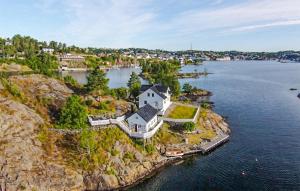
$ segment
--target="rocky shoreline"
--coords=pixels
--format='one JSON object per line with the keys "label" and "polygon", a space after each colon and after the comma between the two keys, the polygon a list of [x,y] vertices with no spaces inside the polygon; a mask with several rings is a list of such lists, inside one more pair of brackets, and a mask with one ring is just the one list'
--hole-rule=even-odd
{"label": "rocky shoreline", "polygon": [[[108,162],[89,170],[86,170],[73,164],[82,161],[78,161],[76,147],[73,147],[72,136],[76,137],[76,133],[67,135],[62,131],[51,131],[48,126],[51,124],[52,119],[49,113],[48,107],[55,111],[63,104],[65,100],[72,92],[60,81],[40,75],[29,75],[27,76],[13,76],[7,79],[20,91],[17,97],[10,94],[7,89],[6,85],[0,83],[0,190],[83,190],[103,190],[124,189],[134,186],[181,159],[181,157],[173,157],[169,158],[165,156],[165,151],[170,148],[179,148],[187,155],[182,158],[189,157],[192,151],[197,151],[197,144],[191,143],[184,143],[184,137],[194,136],[188,134],[183,136],[173,132],[172,133],[166,132],[167,137],[173,135],[172,139],[176,139],[180,140],[180,144],[176,142],[166,143],[156,140],[157,151],[151,154],[145,152],[145,148],[143,149],[136,147],[131,139],[116,127],[110,127],[106,129],[94,129],[100,136],[111,133],[109,136],[114,138],[113,142],[107,142],[111,152],[103,151]],[[210,110],[206,111],[206,120],[200,121],[204,126],[212,132],[222,131],[229,134],[230,130],[228,125],[222,117]],[[114,137],[116,134],[119,138]],[[197,132],[195,136],[198,137]]]}
{"label": "rocky shoreline", "polygon": [[[202,154],[200,155],[205,155],[208,153],[203,153],[201,149],[199,149],[199,145],[195,145],[191,146],[187,144],[180,144],[179,146],[175,146],[176,149],[181,149],[184,155],[175,157],[169,157],[163,156],[164,158],[163,160],[159,162],[150,169],[146,174],[142,174],[134,181],[130,184],[120,186],[122,187],[114,188],[105,188],[104,190],[109,189],[107,190],[120,189],[125,189],[133,187],[154,176],[165,168],[176,163],[176,162],[181,161],[192,156]],[[229,135],[231,131],[229,127],[224,118],[217,114],[211,111],[211,116],[212,114],[215,118],[212,120],[210,120],[210,124],[207,125],[212,126],[218,131],[222,131],[221,132],[227,135]],[[221,146],[227,142],[229,140],[225,140],[225,141],[213,148],[212,150],[217,149],[217,147]],[[174,148],[174,144],[172,147]]]}

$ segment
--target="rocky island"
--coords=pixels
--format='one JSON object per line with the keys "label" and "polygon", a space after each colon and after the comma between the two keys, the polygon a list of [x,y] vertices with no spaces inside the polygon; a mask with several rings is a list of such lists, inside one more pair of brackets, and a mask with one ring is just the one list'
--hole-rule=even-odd
{"label": "rocky island", "polygon": [[[140,57],[129,57],[116,52],[102,53],[95,49],[88,50],[53,42],[40,42],[33,38],[16,35],[11,39],[0,39],[2,46],[0,64],[0,190],[42,190],[108,190],[124,188],[135,184],[154,174],[163,167],[194,153],[206,153],[217,146],[228,140],[230,130],[224,118],[213,112],[211,103],[207,98],[213,94],[208,91],[193,87],[189,84],[180,85],[178,78],[196,78],[209,74],[205,72],[199,72],[180,74],[181,65],[178,59],[161,57],[148,58]],[[141,74],[132,73],[126,87],[112,88],[108,86],[109,80],[106,76],[107,67],[135,66],[140,65]],[[89,74],[84,85],[80,84],[70,76],[62,76],[58,71],[69,68],[89,68]],[[149,85],[142,84],[139,75],[144,76]]]}
{"label": "rocky island", "polygon": [[74,93],[62,80],[52,78],[42,75],[34,75],[14,76],[1,79],[0,88],[0,170],[0,189],[5,190],[103,190],[125,187],[133,184],[147,176],[153,174],[155,170],[173,161],[175,157],[169,157],[165,154],[177,151],[184,153],[196,150],[201,143],[214,139],[220,132],[228,134],[230,131],[224,119],[209,109],[202,109],[197,120],[196,126],[191,133],[180,127],[174,126],[170,123],[164,123],[162,127],[147,145],[136,139],[132,139],[114,124],[103,128],[94,129],[92,135],[88,135],[93,141],[93,148],[89,148],[92,154],[87,154],[87,148],[81,140],[84,135],[83,130],[75,131],[60,130],[55,127],[55,113],[59,112],[66,103],[67,99]]}

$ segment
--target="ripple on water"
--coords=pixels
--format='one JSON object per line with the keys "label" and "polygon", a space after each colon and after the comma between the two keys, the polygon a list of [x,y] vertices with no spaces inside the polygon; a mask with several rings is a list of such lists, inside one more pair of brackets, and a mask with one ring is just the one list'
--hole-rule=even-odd
{"label": "ripple on water", "polygon": [[[211,62],[203,66],[199,66],[198,71],[202,71],[204,67],[210,72],[215,73],[205,78],[181,80],[181,83],[189,82],[193,85],[211,90],[214,94],[212,98],[216,105],[215,110],[222,115],[227,116],[232,130],[231,140],[225,145],[206,156],[197,156],[182,164],[167,168],[162,172],[153,178],[131,189],[134,190],[300,190],[300,101],[294,92],[290,92],[288,88],[295,87],[300,89],[300,64],[285,64],[273,62],[264,62],[222,63]],[[183,71],[192,71],[198,67],[183,67]]]}

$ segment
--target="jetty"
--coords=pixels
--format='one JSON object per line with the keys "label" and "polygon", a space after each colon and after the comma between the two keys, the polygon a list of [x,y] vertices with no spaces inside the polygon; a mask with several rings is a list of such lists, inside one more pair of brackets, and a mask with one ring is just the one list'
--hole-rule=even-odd
{"label": "jetty", "polygon": [[228,134],[220,133],[219,133],[217,137],[209,142],[206,142],[202,144],[199,146],[199,150],[204,154],[214,149],[224,143],[228,141],[230,136]]}

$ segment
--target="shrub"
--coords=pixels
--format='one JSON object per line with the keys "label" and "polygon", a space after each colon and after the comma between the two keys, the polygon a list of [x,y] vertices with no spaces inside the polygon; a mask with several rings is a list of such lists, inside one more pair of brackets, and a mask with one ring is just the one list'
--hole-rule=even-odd
{"label": "shrub", "polygon": [[72,87],[78,86],[78,83],[72,76],[68,75],[63,78],[65,83],[68,85],[74,86]]}
{"label": "shrub", "polygon": [[111,90],[110,94],[114,97],[116,97],[118,99],[126,99],[128,94],[128,89],[123,87],[119,88],[116,88]]}
{"label": "shrub", "polygon": [[106,102],[100,102],[98,106],[99,109],[102,110],[108,110],[109,108]]}
{"label": "shrub", "polygon": [[85,101],[85,105],[90,106],[93,104],[93,100],[89,99]]}
{"label": "shrub", "polygon": [[193,88],[189,83],[185,83],[183,86],[183,90],[185,93],[190,94],[192,92]]}
{"label": "shrub", "polygon": [[134,160],[135,158],[134,154],[130,152],[127,152],[125,153],[123,158],[125,159]]}
{"label": "shrub", "polygon": [[209,109],[211,107],[209,103],[205,102],[201,104],[201,107],[205,109]]}
{"label": "shrub", "polygon": [[17,97],[23,99],[24,99],[24,97],[22,93],[19,89],[17,85],[16,85],[4,78],[2,78],[1,81],[2,84],[5,88],[12,96]]}
{"label": "shrub", "polygon": [[82,104],[81,99],[79,96],[75,95],[70,97],[69,97],[66,103],[62,109],[60,113],[58,123],[58,127],[62,128],[75,129],[85,128],[87,125],[87,110],[86,106]]}
{"label": "shrub", "polygon": [[150,144],[149,144],[145,146],[146,151],[149,155],[150,154],[154,153],[155,149],[154,145]]}
{"label": "shrub", "polygon": [[112,149],[111,152],[112,157],[113,156],[117,156],[119,153],[119,151],[115,149]]}
{"label": "shrub", "polygon": [[115,169],[113,167],[109,166],[108,168],[107,166],[106,173],[109,175],[116,175],[117,174]]}
{"label": "shrub", "polygon": [[195,123],[191,122],[186,122],[186,124],[185,122],[183,126],[186,131],[190,131],[190,132],[194,130],[195,130]]}

